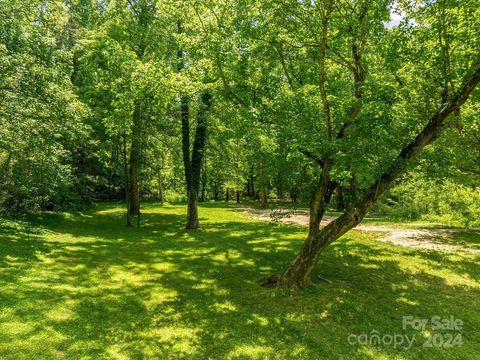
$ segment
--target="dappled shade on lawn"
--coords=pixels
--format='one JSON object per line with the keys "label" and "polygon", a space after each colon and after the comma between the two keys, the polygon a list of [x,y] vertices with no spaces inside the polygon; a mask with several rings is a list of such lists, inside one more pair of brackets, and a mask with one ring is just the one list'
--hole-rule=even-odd
{"label": "dappled shade on lawn", "polygon": [[[419,251],[375,241],[376,234],[357,231],[351,233],[327,249],[316,272],[334,283],[319,282],[301,293],[260,288],[256,281],[261,277],[280,270],[297,251],[305,235],[305,228],[255,221],[231,207],[215,204],[204,204],[201,209],[201,229],[187,232],[181,229],[185,219],[183,206],[149,204],[144,207],[142,228],[125,228],[123,209],[115,204],[104,204],[82,214],[42,214],[22,222],[2,221],[0,229],[0,301],[2,310],[0,317],[0,358],[50,358],[54,357],[224,359],[304,358],[309,359],[406,359],[430,358],[445,359],[474,359],[480,351],[478,342],[480,287],[479,283],[480,267],[477,255]],[[463,347],[450,349],[424,349],[418,341],[409,351],[388,347],[372,348],[348,345],[348,334],[367,333],[374,329],[382,333],[402,332],[402,315],[426,318],[451,314],[464,321]],[[471,241],[478,242],[479,232],[472,232]]]}

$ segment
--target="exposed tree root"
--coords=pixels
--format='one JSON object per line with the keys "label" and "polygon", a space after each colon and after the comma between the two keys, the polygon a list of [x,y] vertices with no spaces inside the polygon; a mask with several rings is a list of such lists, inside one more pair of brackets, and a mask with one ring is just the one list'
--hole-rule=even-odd
{"label": "exposed tree root", "polygon": [[278,281],[279,279],[277,275],[273,274],[272,275],[259,279],[258,282],[262,287],[267,287],[272,288],[278,286]]}
{"label": "exposed tree root", "polygon": [[318,279],[326,282],[331,285],[333,285],[333,282],[327,279],[322,277],[319,275],[317,275],[317,277]]}

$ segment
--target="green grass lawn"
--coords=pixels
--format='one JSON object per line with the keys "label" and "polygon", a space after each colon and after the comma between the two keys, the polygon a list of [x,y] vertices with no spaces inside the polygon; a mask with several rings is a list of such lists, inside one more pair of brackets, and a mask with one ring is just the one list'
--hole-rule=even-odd
{"label": "green grass lawn", "polygon": [[[261,277],[281,270],[295,255],[305,235],[305,228],[254,221],[225,205],[207,204],[200,207],[202,229],[187,232],[183,229],[185,206],[148,204],[143,207],[142,227],[138,229],[124,227],[123,207],[118,204],[102,204],[83,214],[42,214],[23,221],[1,220],[0,228],[0,359],[82,358],[87,359],[426,359],[480,359],[480,255],[464,253],[451,254],[413,250],[375,241],[375,233],[353,231],[332,245],[322,256],[317,272],[334,283],[320,282],[300,293],[261,288],[255,283]],[[404,314],[422,318],[455,316],[463,321],[462,346],[451,348],[424,348],[423,343],[432,331],[401,330]],[[382,334],[406,334],[417,338],[409,350],[389,345],[373,346],[349,344],[349,335],[369,334],[375,330]],[[473,231],[462,237],[462,241],[480,244],[480,234]]]}

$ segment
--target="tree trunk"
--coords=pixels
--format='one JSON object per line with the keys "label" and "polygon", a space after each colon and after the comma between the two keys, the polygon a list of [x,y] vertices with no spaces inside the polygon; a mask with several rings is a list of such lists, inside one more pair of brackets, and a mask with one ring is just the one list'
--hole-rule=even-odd
{"label": "tree trunk", "polygon": [[252,165],[249,170],[249,172],[247,184],[247,196],[251,198],[254,198],[255,194],[254,183],[254,170]]}
{"label": "tree trunk", "polygon": [[277,174],[276,182],[277,194],[279,199],[282,200],[284,199],[284,191],[283,180],[280,174]]}
{"label": "tree trunk", "polygon": [[130,158],[130,182],[129,186],[130,192],[129,200],[130,200],[129,212],[131,216],[137,216],[139,213],[139,206],[140,201],[138,183],[138,162],[134,159]]}
{"label": "tree trunk", "polygon": [[226,201],[228,204],[229,200],[229,190],[227,187],[226,192]]}
{"label": "tree trunk", "polygon": [[238,189],[236,192],[236,201],[238,205],[240,202],[240,193]]}
{"label": "tree trunk", "polygon": [[345,208],[345,204],[344,199],[343,190],[342,186],[338,185],[335,190],[336,209],[338,211],[343,211]]}
{"label": "tree trunk", "polygon": [[263,208],[267,208],[268,206],[268,200],[266,187],[264,186],[261,192],[261,207]]}
{"label": "tree trunk", "polygon": [[206,170],[206,166],[203,166],[201,177],[202,178],[201,185],[201,195],[200,200],[201,202],[205,202],[206,200],[206,191],[207,181]]}
{"label": "tree trunk", "polygon": [[186,184],[187,192],[190,185],[190,119],[189,102],[189,98],[183,95],[180,100],[180,111],[182,131],[182,150],[184,169],[184,173]]}
{"label": "tree trunk", "polygon": [[356,209],[351,209],[341,216],[326,226],[315,236],[309,234],[298,255],[286,269],[282,273],[278,281],[278,285],[283,288],[298,289],[311,285],[311,276],[314,269],[322,252],[326,247],[345,233],[357,225],[363,218],[368,209],[367,208],[361,213]]}
{"label": "tree trunk", "polygon": [[161,204],[164,204],[164,190],[163,181],[162,170],[161,168],[158,172],[157,178],[158,184],[159,197],[158,197]]}
{"label": "tree trunk", "polygon": [[296,203],[297,201],[297,197],[298,189],[293,187],[289,190],[289,192],[290,198],[293,203]]}
{"label": "tree trunk", "polygon": [[312,196],[310,203],[310,208],[309,231],[308,238],[315,238],[318,234],[321,220],[326,210],[326,206],[327,206],[330,199],[333,188],[333,184],[330,180],[330,173],[332,166],[332,162],[325,158],[322,162],[322,170],[318,184],[316,189]]}
{"label": "tree trunk", "polygon": [[186,229],[196,229],[199,227],[198,212],[198,194],[194,189],[190,189],[188,193],[187,217]]}
{"label": "tree trunk", "polygon": [[201,199],[200,197],[200,201],[202,202],[205,202],[206,200],[206,190],[205,185],[202,181]]}
{"label": "tree trunk", "polygon": [[137,105],[134,116],[134,121],[132,127],[132,139],[130,153],[130,165],[129,188],[130,193],[129,198],[130,203],[129,208],[129,214],[132,216],[138,216],[140,212],[140,203],[139,180],[138,181],[140,162],[140,144],[141,142],[140,137],[141,133],[140,128],[140,107]]}
{"label": "tree trunk", "polygon": [[[391,187],[394,182],[405,170],[408,161],[420,150],[437,139],[444,127],[445,121],[450,114],[458,111],[480,81],[480,62],[473,64],[471,76],[464,83],[457,93],[440,109],[435,113],[414,140],[405,146],[391,165],[363,194],[363,196],[350,207],[338,218],[331,222],[319,231],[316,226],[318,217],[316,213],[310,215],[310,223],[309,234],[298,255],[274,282],[280,287],[294,289],[302,288],[311,284],[311,275],[323,250],[334,241],[361,222],[368,211],[378,198]],[[311,212],[319,209],[317,198],[325,181],[322,184],[323,175],[312,199]],[[325,198],[319,202],[326,205],[328,201],[329,191],[325,191]],[[325,164],[321,172],[325,172]],[[272,280],[268,280],[268,284],[272,284]]]}
{"label": "tree trunk", "polygon": [[192,150],[192,155],[189,164],[186,164],[187,189],[188,201],[187,218],[186,229],[195,229],[199,227],[198,214],[198,195],[200,183],[201,171],[201,167],[206,140],[207,132],[207,114],[211,106],[212,99],[210,93],[203,93],[200,97],[200,107],[197,116],[197,123],[194,142]]}
{"label": "tree trunk", "polygon": [[124,164],[125,186],[125,195],[127,210],[126,215],[127,219],[126,224],[127,228],[132,226],[130,214],[130,200],[129,179],[128,169],[127,156],[127,142],[126,133],[124,130],[123,137],[123,158]]}
{"label": "tree trunk", "polygon": [[[212,103],[212,96],[206,92],[200,95],[200,104],[197,115],[197,123],[191,157],[190,154],[190,117],[189,100],[187,96],[182,96],[180,100],[180,105],[182,128],[182,149],[188,201],[186,229],[195,229],[199,227],[198,214],[198,196],[203,155],[206,142],[207,130],[207,115]],[[185,68],[183,49],[179,48],[177,55],[177,71],[180,72]],[[177,22],[177,34],[184,33],[180,19]]]}

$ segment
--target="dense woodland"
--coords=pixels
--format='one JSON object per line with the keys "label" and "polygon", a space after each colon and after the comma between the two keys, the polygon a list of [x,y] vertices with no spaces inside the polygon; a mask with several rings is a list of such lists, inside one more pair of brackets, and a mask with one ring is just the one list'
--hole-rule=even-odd
{"label": "dense woodland", "polygon": [[[4,217],[44,210],[82,210],[95,202],[113,200],[125,202],[125,224],[140,227],[143,201],[185,203],[186,229],[199,228],[198,201],[258,202],[263,208],[276,201],[310,204],[309,236],[299,254],[281,274],[267,278],[264,283],[296,288],[309,285],[311,272],[324,248],[362,221],[368,211],[409,218],[427,218],[461,226],[480,227],[480,91],[476,88],[480,80],[480,8],[478,0],[322,0],[0,0],[0,208]],[[340,210],[343,215],[325,227],[318,226],[326,210]]]}

